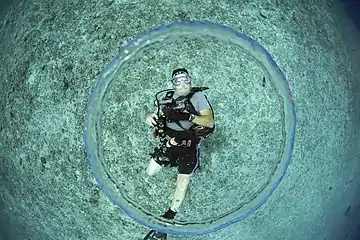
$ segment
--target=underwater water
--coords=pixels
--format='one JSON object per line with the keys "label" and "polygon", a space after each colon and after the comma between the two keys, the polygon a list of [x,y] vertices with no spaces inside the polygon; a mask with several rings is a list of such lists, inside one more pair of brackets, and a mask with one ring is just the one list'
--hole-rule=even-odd
{"label": "underwater water", "polygon": [[[132,218],[112,201],[105,189],[95,178],[96,172],[89,162],[89,150],[85,146],[84,135],[85,117],[91,93],[104,71],[127,44],[149,30],[178,21],[208,21],[226,25],[253,39],[269,53],[289,84],[296,111],[296,130],[291,161],[281,182],[264,204],[248,217],[209,234],[189,236],[169,234],[168,240],[221,240],[284,239],[357,240],[360,235],[360,62],[359,2],[355,1],[257,1],[189,1],[181,5],[172,1],[133,1],[123,0],[55,2],[39,0],[35,1],[1,1],[0,16],[0,191],[0,240],[45,239],[142,239],[150,229]],[[103,162],[109,178],[134,204],[156,216],[162,215],[171,203],[177,176],[176,168],[166,168],[150,178],[146,173],[149,155],[159,143],[152,135],[153,130],[145,124],[146,114],[154,109],[153,103],[155,93],[168,87],[172,69],[185,66],[193,76],[194,85],[210,87],[206,92],[214,110],[216,131],[200,145],[201,172],[194,174],[185,200],[177,216],[178,221],[198,221],[219,216],[256,197],[268,183],[276,168],[284,151],[284,103],[270,74],[254,56],[254,52],[212,39],[187,39],[146,49],[140,56],[126,65],[125,71],[117,72],[102,109],[101,136]]]}
{"label": "underwater water", "polygon": [[360,31],[360,18],[359,14],[360,10],[360,1],[358,0],[341,0],[342,3],[344,7],[348,14],[348,15],[356,26],[359,31]]}

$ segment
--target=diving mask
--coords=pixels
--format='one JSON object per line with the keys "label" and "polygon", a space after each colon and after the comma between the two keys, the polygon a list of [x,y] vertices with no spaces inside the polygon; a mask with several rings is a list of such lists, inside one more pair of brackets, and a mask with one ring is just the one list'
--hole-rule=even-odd
{"label": "diving mask", "polygon": [[182,73],[175,75],[172,79],[172,83],[176,86],[180,86],[182,84],[190,84],[191,82],[191,78],[188,74],[184,73]]}

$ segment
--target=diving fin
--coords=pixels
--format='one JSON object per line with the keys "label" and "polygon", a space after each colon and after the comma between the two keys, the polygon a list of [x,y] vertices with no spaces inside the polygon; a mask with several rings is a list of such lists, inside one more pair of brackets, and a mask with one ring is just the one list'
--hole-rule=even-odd
{"label": "diving fin", "polygon": [[155,230],[151,230],[145,237],[143,240],[167,240],[167,234],[165,233],[158,232]]}

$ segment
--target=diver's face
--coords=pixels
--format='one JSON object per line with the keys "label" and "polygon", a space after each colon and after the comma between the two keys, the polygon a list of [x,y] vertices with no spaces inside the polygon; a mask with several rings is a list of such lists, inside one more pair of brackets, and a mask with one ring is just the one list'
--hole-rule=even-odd
{"label": "diver's face", "polygon": [[186,74],[178,74],[173,80],[173,86],[176,93],[180,96],[184,96],[190,93],[191,87],[191,81],[190,76],[189,76]]}
{"label": "diver's face", "polygon": [[191,83],[185,84],[187,83],[183,83],[179,86],[175,85],[173,85],[176,93],[180,96],[185,96],[189,94],[191,89]]}

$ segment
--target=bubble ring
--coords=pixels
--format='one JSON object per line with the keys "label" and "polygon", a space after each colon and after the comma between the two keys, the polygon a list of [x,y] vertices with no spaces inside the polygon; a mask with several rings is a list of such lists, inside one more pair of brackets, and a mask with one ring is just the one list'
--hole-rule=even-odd
{"label": "bubble ring", "polygon": [[[90,165],[94,175],[101,188],[111,200],[116,205],[122,209],[125,213],[139,223],[156,230],[172,234],[193,235],[204,235],[221,229],[246,218],[264,204],[278,186],[283,178],[290,163],[294,143],[296,119],[294,102],[289,85],[285,77],[275,62],[267,51],[253,39],[227,26],[209,22],[191,21],[193,22],[181,22],[175,23],[152,30],[144,34],[127,44],[104,71],[98,80],[91,94],[85,118],[84,139]],[[123,68],[127,66],[127,62],[138,55],[144,50],[157,43],[176,40],[179,36],[185,36],[208,37],[240,46],[257,61],[262,68],[268,73],[269,79],[273,84],[282,100],[285,138],[283,144],[283,149],[281,158],[278,163],[278,167],[269,184],[260,194],[251,201],[252,207],[245,211],[243,206],[237,208],[228,213],[222,215],[215,218],[195,222],[183,222],[177,221],[169,222],[148,212],[139,206],[128,197],[122,190],[110,183],[110,177],[109,172],[103,161],[103,154],[100,125],[103,107],[106,100],[106,91],[110,86],[118,72]]]}

